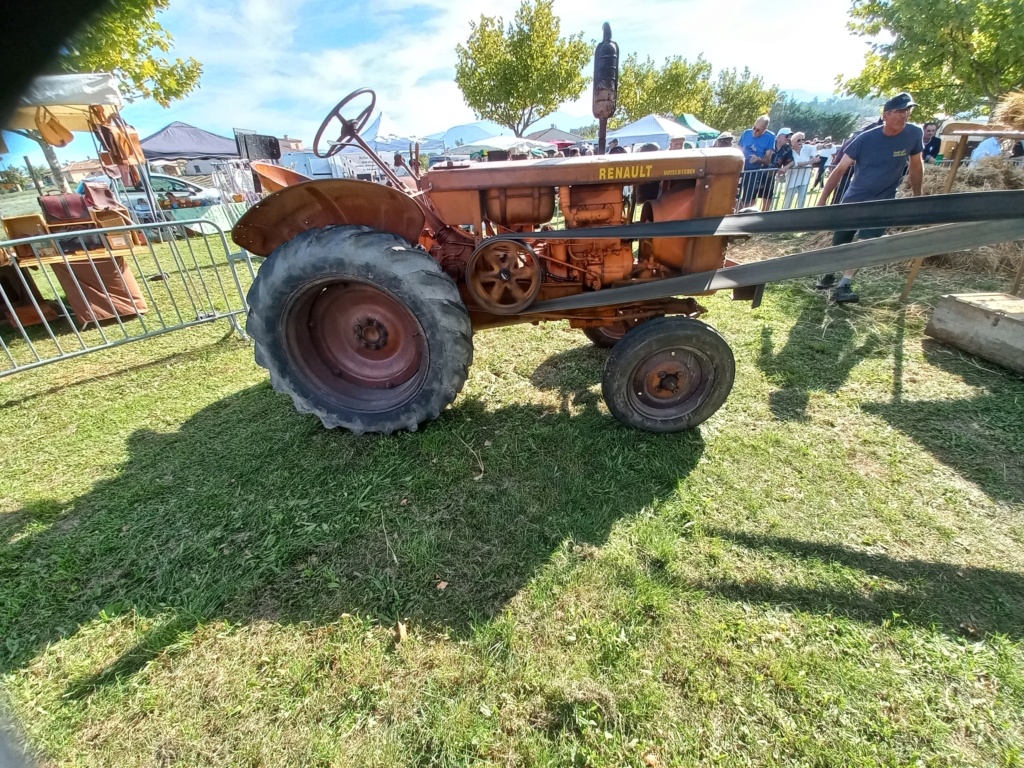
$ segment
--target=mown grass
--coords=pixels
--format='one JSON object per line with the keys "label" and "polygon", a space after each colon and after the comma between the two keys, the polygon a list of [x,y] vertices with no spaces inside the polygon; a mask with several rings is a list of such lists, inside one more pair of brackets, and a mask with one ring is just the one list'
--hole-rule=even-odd
{"label": "mown grass", "polygon": [[725,407],[698,431],[661,437],[622,429],[609,417],[599,395],[603,353],[562,323],[479,333],[470,381],[454,406],[420,432],[379,438],[326,431],[270,389],[246,346],[222,322],[0,381],[0,661],[7,700],[44,765],[114,765],[763,765],[1022,765],[1024,743],[1024,380],[921,338],[928,306],[942,290],[1002,287],[986,278],[925,272],[914,291],[920,302],[903,311],[895,302],[903,276],[894,271],[864,274],[861,306],[833,308],[799,282],[772,287],[756,312],[723,296],[708,299],[708,319],[726,335],[738,357],[737,385]]}

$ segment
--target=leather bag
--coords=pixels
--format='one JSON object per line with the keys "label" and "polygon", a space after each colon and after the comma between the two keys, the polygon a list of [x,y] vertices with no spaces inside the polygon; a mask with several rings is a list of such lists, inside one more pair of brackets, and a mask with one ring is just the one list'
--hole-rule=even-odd
{"label": "leather bag", "polygon": [[37,128],[46,142],[52,146],[61,147],[67,146],[73,139],[72,133],[60,123],[54,115],[43,106],[36,109],[35,122]]}

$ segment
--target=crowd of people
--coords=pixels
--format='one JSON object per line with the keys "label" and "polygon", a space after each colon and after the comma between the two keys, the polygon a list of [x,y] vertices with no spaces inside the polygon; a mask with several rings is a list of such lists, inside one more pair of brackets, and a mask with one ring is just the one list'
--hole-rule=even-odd
{"label": "crowd of people", "polygon": [[[760,201],[762,211],[770,210],[774,198],[776,181],[784,181],[787,186],[781,209],[788,209],[795,200],[797,207],[804,207],[809,186],[821,188],[817,206],[894,199],[903,177],[908,176],[912,195],[919,196],[922,190],[924,162],[935,162],[941,158],[935,124],[930,122],[920,127],[909,122],[909,117],[916,105],[911,95],[904,92],[891,98],[884,104],[881,118],[868,120],[838,148],[830,137],[807,141],[805,134],[784,127],[774,134],[769,130],[770,116],[762,115],[741,137],[738,144],[744,155],[744,170],[737,203],[738,210],[750,209]],[[857,270],[849,270],[838,278],[833,274],[822,275],[815,284],[816,289],[829,291],[831,300],[838,303],[853,303],[860,299],[851,286]],[[831,244],[836,246],[884,235],[884,228],[855,231],[836,231]]]}

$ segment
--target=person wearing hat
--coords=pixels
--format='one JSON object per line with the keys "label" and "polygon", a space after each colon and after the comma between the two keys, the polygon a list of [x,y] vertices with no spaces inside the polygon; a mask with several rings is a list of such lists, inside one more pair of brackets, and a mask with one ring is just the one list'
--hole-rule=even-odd
{"label": "person wearing hat", "polygon": [[719,134],[714,144],[714,148],[731,148],[734,140],[734,135],[729,132],[724,132]]}
{"label": "person wearing hat", "polygon": [[[864,131],[851,141],[835,170],[828,178],[817,205],[825,205],[829,196],[843,177],[856,166],[856,172],[840,202],[847,203],[894,199],[899,185],[909,163],[909,179],[913,197],[922,194],[923,166],[923,130],[909,122],[909,116],[916,105],[909,93],[903,92],[889,99],[883,107],[882,124]],[[859,297],[852,289],[852,280],[858,270],[847,270],[836,285],[834,274],[822,275],[815,287],[822,290],[832,289],[831,299],[838,303],[857,302]],[[884,228],[855,231],[836,231],[831,242],[835,246],[851,243],[857,235],[861,240],[882,236],[886,232]]]}
{"label": "person wearing hat", "polygon": [[609,142],[608,149],[608,154],[619,154],[626,153],[625,149],[619,145],[618,139],[613,139]]}

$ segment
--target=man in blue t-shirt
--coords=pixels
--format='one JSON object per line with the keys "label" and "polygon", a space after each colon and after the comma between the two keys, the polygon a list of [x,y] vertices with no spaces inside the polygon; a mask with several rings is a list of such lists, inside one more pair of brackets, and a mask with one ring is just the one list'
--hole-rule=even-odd
{"label": "man in blue t-shirt", "polygon": [[[843,158],[829,177],[817,205],[824,205],[831,193],[851,168],[856,165],[856,172],[841,202],[846,203],[893,199],[909,162],[909,180],[913,196],[920,196],[922,191],[923,169],[922,155],[923,145],[923,129],[908,123],[909,116],[916,104],[908,93],[903,92],[888,100],[883,107],[882,125],[861,133],[850,144]],[[858,270],[854,269],[846,271],[836,286],[834,274],[825,274],[815,286],[823,291],[834,287],[831,297],[834,302],[856,302],[860,298],[852,290],[852,280]],[[832,242],[834,246],[851,243],[858,234],[861,240],[883,236],[885,228],[855,231],[836,231]]]}
{"label": "man in blue t-shirt", "polygon": [[771,118],[767,115],[762,115],[756,120],[752,129],[747,129],[742,135],[738,144],[744,155],[744,171],[741,184],[740,208],[754,204],[758,197],[766,197],[767,188],[775,173],[770,168],[776,145],[776,135],[768,130]]}

